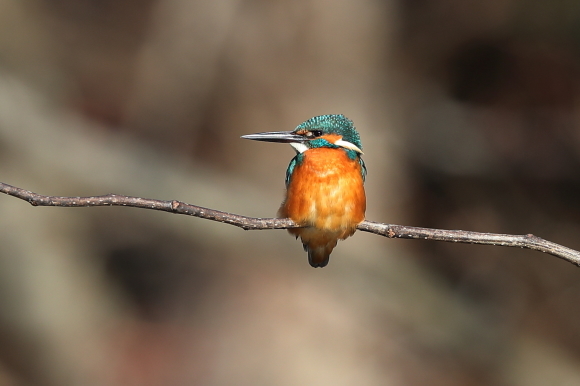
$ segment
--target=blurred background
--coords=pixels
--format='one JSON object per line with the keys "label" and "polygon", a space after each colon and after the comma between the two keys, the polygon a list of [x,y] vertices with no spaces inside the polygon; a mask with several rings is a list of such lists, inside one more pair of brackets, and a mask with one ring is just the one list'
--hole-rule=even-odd
{"label": "blurred background", "polygon": [[[342,113],[353,120],[361,134],[367,167],[368,220],[438,228],[535,235],[580,250],[580,106],[580,3],[574,1],[502,0],[327,1],[323,0],[271,1],[97,0],[0,1],[0,181],[43,194],[69,196],[113,193],[181,201],[249,216],[274,217],[283,196],[285,169],[294,153],[289,146],[240,140],[240,134],[290,129],[314,115]],[[0,386],[9,385],[507,385],[580,385],[580,270],[554,257],[527,250],[387,239],[360,232],[337,246],[326,269],[311,269],[300,244],[283,231],[248,231],[195,218],[130,208],[37,208],[6,195],[0,198]]]}

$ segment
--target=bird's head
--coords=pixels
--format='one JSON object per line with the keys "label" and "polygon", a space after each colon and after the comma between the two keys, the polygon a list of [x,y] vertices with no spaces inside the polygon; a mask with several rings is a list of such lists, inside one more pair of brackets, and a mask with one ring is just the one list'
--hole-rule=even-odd
{"label": "bird's head", "polygon": [[352,121],[342,115],[323,115],[314,117],[300,124],[292,131],[268,132],[245,135],[241,138],[262,141],[288,143],[298,152],[302,153],[310,149],[323,147],[334,148],[343,148],[362,155],[362,146],[358,132],[356,130]]}

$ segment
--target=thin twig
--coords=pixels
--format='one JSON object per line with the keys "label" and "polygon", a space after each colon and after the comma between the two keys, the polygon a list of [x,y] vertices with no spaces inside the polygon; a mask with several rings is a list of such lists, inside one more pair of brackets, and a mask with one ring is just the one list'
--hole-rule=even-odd
{"label": "thin twig", "polygon": [[369,221],[365,221],[358,225],[357,229],[391,238],[412,239],[417,239],[474,244],[491,245],[509,247],[516,247],[534,250],[550,254],[567,261],[575,265],[580,266],[580,252],[553,242],[548,241],[532,234],[520,235],[487,233],[459,230],[448,230],[416,227],[400,225],[377,223]]}
{"label": "thin twig", "polygon": [[[288,218],[256,218],[238,215],[188,204],[176,200],[168,201],[110,194],[100,196],[78,197],[45,196],[0,182],[0,192],[26,201],[35,206],[83,207],[104,206],[124,206],[163,211],[192,216],[237,226],[247,230],[285,229],[300,227]],[[531,234],[523,235],[517,235],[486,233],[458,230],[447,230],[416,227],[363,221],[356,229],[390,238],[417,239],[452,242],[526,248],[553,255],[580,267],[580,252],[543,239]]]}
{"label": "thin twig", "polygon": [[0,192],[24,200],[34,206],[81,207],[116,206],[124,206],[163,211],[192,216],[237,226],[247,230],[286,229],[299,227],[291,219],[273,218],[256,218],[238,215],[193,205],[175,200],[168,201],[112,194],[98,196],[82,197],[45,196],[0,182]]}

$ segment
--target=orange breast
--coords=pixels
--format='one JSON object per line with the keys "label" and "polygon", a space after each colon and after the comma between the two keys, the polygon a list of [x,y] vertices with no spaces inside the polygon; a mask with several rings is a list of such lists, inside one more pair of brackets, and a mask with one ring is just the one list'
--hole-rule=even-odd
{"label": "orange breast", "polygon": [[[351,160],[343,149],[318,148],[307,150],[304,154],[303,162],[295,168],[287,190],[286,198],[281,207],[279,213],[280,217],[288,217],[299,224],[314,227],[311,231],[321,231],[332,238],[343,239],[353,234],[357,224],[364,220],[366,205],[366,199],[360,165],[357,160]],[[290,232],[296,235],[306,236],[303,230],[294,229]]]}

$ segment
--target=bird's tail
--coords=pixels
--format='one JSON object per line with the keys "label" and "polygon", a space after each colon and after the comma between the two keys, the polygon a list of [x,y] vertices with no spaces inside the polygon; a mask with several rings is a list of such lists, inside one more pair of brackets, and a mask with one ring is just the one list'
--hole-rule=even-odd
{"label": "bird's tail", "polygon": [[320,267],[324,267],[328,264],[331,252],[336,244],[332,245],[332,243],[326,245],[311,247],[304,245],[305,250],[308,252],[308,260],[310,265],[315,268]]}
{"label": "bird's tail", "polygon": [[347,231],[333,232],[321,231],[315,228],[308,227],[304,228],[290,229],[289,231],[297,237],[301,238],[303,244],[304,250],[308,252],[308,260],[311,266],[316,268],[320,267],[324,267],[328,264],[331,253],[336,246],[339,239],[343,239],[351,235],[354,231],[349,230]]}

